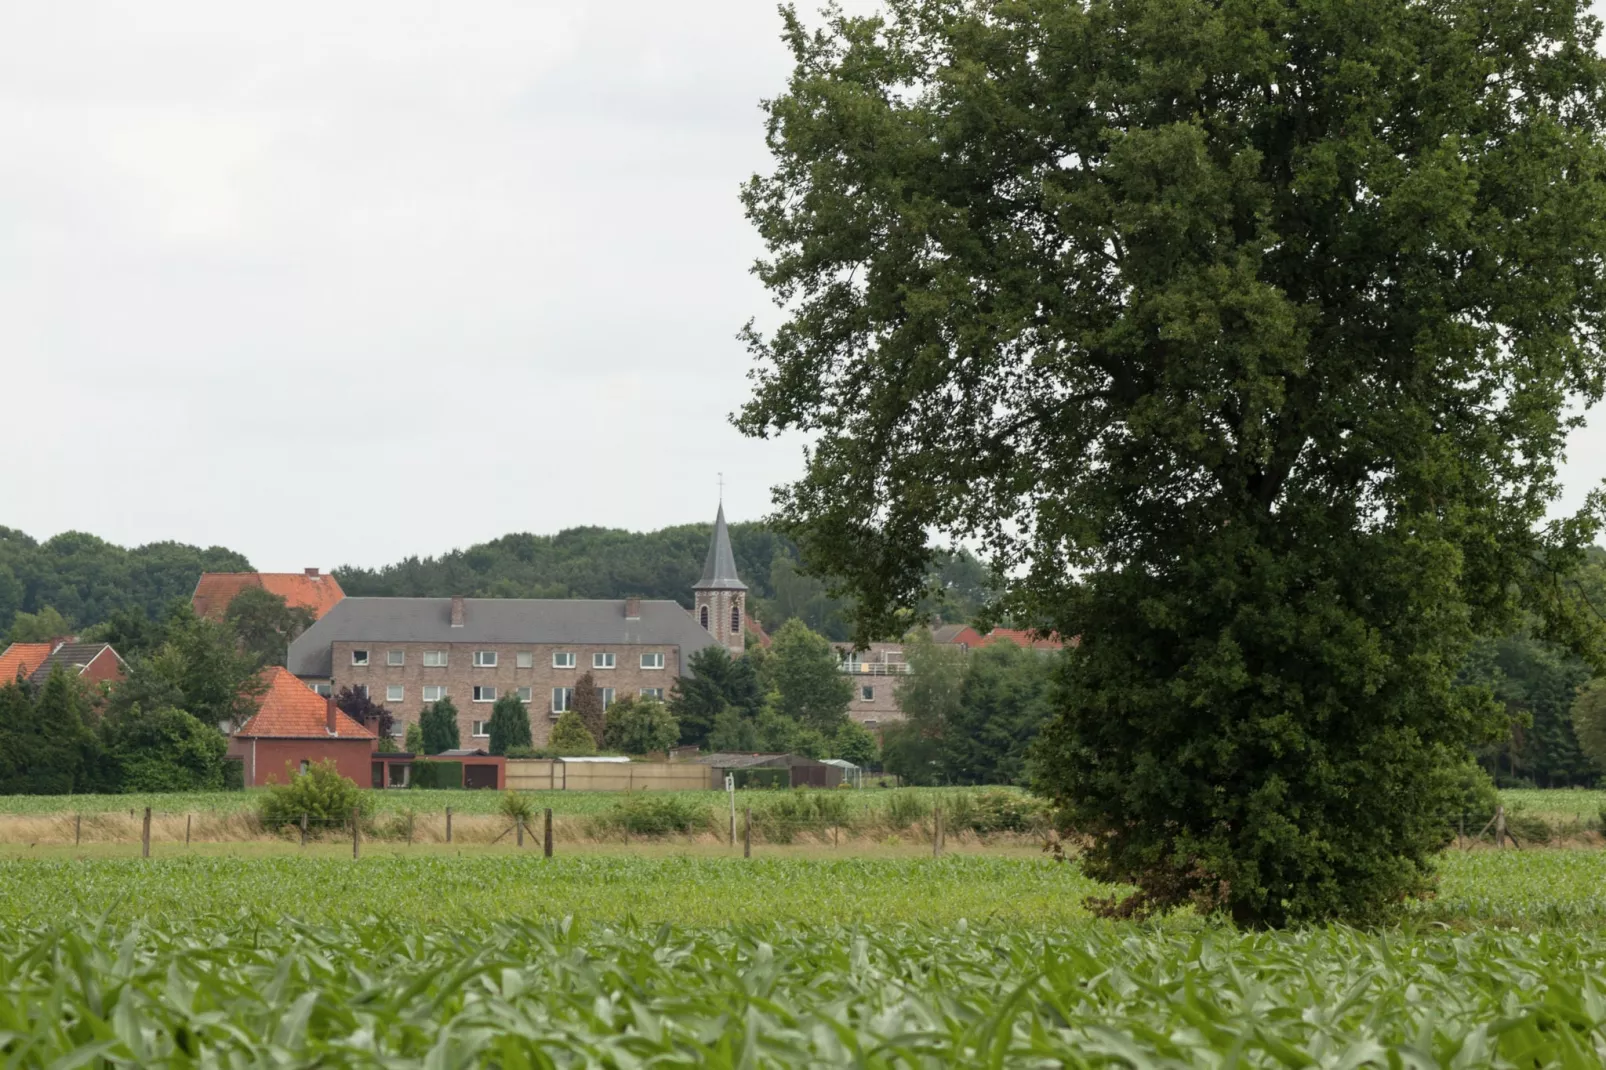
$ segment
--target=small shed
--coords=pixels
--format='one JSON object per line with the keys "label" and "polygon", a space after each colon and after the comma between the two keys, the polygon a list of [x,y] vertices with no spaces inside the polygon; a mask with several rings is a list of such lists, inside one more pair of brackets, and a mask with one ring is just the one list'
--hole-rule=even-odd
{"label": "small shed", "polygon": [[844,759],[823,759],[824,764],[837,768],[841,771],[839,783],[845,783],[856,789],[862,787],[864,769],[859,766]]}
{"label": "small shed", "polygon": [[714,767],[722,781],[725,774],[733,776],[737,788],[772,787],[804,787],[833,788],[841,784],[844,772],[837,767],[818,760],[787,753],[716,753],[696,756],[692,762]]}

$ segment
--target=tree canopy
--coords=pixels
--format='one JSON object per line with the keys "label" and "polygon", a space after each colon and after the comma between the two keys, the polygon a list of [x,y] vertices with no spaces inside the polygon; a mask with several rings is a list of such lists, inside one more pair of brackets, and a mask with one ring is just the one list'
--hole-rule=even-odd
{"label": "tree canopy", "polygon": [[1261,925],[1375,913],[1421,889],[1443,832],[1435,786],[1471,746],[1503,732],[1504,711],[1456,675],[1476,638],[1510,632],[1527,609],[1544,637],[1599,655],[1599,623],[1565,583],[1600,530],[1600,499],[1568,521],[1546,522],[1566,434],[1602,393],[1606,174],[1601,129],[1606,80],[1593,18],[1573,4],[1309,0],[1225,5],[1204,0],[889,0],[875,17],[831,13],[818,31],[785,14],[795,68],[787,91],[767,103],[774,169],[745,188],[745,206],[769,252],[757,272],[783,309],[772,333],[747,332],[759,368],[739,425],[750,434],[810,433],[806,476],[778,494],[778,518],[810,563],[854,597],[858,638],[899,634],[931,583],[928,537],[980,540],[1010,616],[1081,640],[1066,656],[1060,712],[1038,745],[1039,783],[1085,839],[1088,874],[1139,888],[1121,909],[1139,912],[1190,903]]}
{"label": "tree canopy", "polygon": [[532,732],[529,711],[516,692],[508,691],[499,696],[493,705],[488,731],[488,751],[494,755],[507,755],[511,749],[532,747]]}
{"label": "tree canopy", "polygon": [[420,720],[422,752],[427,755],[436,755],[448,750],[457,749],[460,745],[460,730],[457,722],[458,712],[449,695],[429,704],[421,710]]}

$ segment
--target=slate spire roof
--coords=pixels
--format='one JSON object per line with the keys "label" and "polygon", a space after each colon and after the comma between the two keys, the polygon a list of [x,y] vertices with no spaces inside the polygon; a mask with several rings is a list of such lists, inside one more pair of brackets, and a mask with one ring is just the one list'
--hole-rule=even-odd
{"label": "slate spire roof", "polygon": [[739,578],[721,502],[717,514],[712,538],[701,579],[695,586],[693,590],[747,590],[746,586]]}

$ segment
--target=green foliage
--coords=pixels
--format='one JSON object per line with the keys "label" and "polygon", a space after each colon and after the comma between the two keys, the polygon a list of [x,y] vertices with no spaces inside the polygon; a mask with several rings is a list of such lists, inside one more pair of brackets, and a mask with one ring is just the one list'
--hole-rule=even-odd
{"label": "green foliage", "polygon": [[463,762],[454,760],[428,759],[418,759],[413,762],[410,783],[412,788],[420,790],[459,790],[463,788]]}
{"label": "green foliage", "polygon": [[1475,638],[1509,633],[1530,610],[1544,636],[1601,659],[1601,628],[1567,578],[1602,525],[1598,497],[1576,519],[1549,525],[1559,459],[1577,411],[1601,398],[1606,256],[1606,80],[1595,21],[1583,6],[1307,2],[1266,6],[1138,0],[1115,6],[901,0],[866,17],[829,12],[819,33],[785,14],[796,66],[788,89],[767,103],[775,168],[746,187],[745,206],[769,251],[758,275],[784,307],[777,330],[747,335],[761,369],[739,425],[752,435],[810,431],[806,477],[778,493],[779,519],[810,563],[854,596],[858,638],[900,633],[931,582],[927,537],[982,540],[1004,585],[1000,609],[1081,641],[1067,657],[1059,712],[1034,751],[1038,785],[1091,844],[1079,862],[1090,875],[1139,886],[1123,911],[1193,906],[1259,925],[1378,916],[1426,887],[1445,800],[1420,791],[1441,764],[1502,732],[1504,711],[1455,676]]}
{"label": "green foliage", "polygon": [[457,709],[448,695],[424,707],[421,713],[419,722],[422,738],[422,753],[430,755],[439,754],[447,750],[457,749],[460,745]]}
{"label": "green foliage", "polygon": [[383,705],[374,701],[368,691],[344,685],[334,696],[337,709],[346,714],[358,723],[376,732],[381,745],[392,737],[394,729],[394,717],[390,710]]}
{"label": "green foliage", "polygon": [[425,754],[425,745],[422,724],[418,721],[409,722],[404,731],[404,749],[408,752],[414,754]]}
{"label": "green foliage", "polygon": [[626,831],[634,835],[650,836],[707,831],[712,825],[712,811],[710,807],[687,799],[675,793],[647,792],[631,795],[598,818],[599,829]]}
{"label": "green foliage", "polygon": [[652,699],[638,699],[633,696],[626,696],[612,704],[608,709],[603,743],[609,751],[631,755],[643,755],[658,752],[666,752],[680,741],[680,726],[664,704]]}
{"label": "green foliage", "polygon": [[493,755],[507,756],[513,748],[530,748],[533,741],[529,711],[523,702],[515,692],[509,690],[499,696],[493,705],[489,728],[489,752]]}
{"label": "green foliage", "polygon": [[286,782],[273,784],[259,799],[258,816],[263,825],[270,828],[298,824],[304,814],[312,822],[324,825],[335,823],[347,824],[355,809],[361,819],[372,815],[372,799],[351,780],[340,775],[333,761],[326,760],[311,764],[305,772],[294,771],[286,764]]}
{"label": "green foliage", "polygon": [[834,733],[846,720],[853,693],[853,683],[840,670],[840,656],[825,637],[812,631],[800,621],[792,620],[783,625],[775,634],[761,669],[761,686],[772,694],[776,712],[801,726],[826,734]]}
{"label": "green foliage", "polygon": [[150,655],[131,658],[128,678],[114,689],[108,704],[108,715],[118,716],[137,705],[145,710],[181,709],[207,725],[230,724],[238,728],[255,713],[265,686],[254,657],[242,652],[230,628],[195,616],[186,604],[173,607],[164,621],[162,642]]}
{"label": "green foliage", "polygon": [[579,677],[574,686],[572,703],[569,712],[573,712],[585,728],[593,741],[593,748],[605,735],[606,716],[602,702],[602,696],[591,672],[587,671]]}
{"label": "green foliage", "polygon": [[724,714],[727,733],[744,719],[755,720],[763,703],[761,691],[754,670],[752,656],[733,658],[723,646],[708,646],[687,658],[687,672],[672,684],[669,708],[681,727],[681,744],[709,749],[722,749],[708,746],[718,718]]}
{"label": "green foliage", "polygon": [[1597,770],[1606,771],[1606,677],[1594,681],[1578,693],[1570,710],[1572,725],[1581,751]]}
{"label": "green foliage", "polygon": [[7,643],[28,642],[43,642],[73,635],[72,624],[52,606],[46,606],[37,613],[17,612],[6,636]]}
{"label": "green foliage", "polygon": [[225,623],[239,638],[244,650],[259,667],[285,664],[289,644],[316,621],[313,612],[302,606],[290,606],[285,598],[260,587],[245,587],[229,602],[224,617]]}
{"label": "green foliage", "polygon": [[879,758],[879,750],[875,735],[863,726],[851,721],[839,727],[830,747],[831,757],[852,762],[862,768],[874,767]]}
{"label": "green foliage", "polygon": [[937,783],[942,776],[939,739],[934,735],[930,734],[915,719],[890,723],[882,731],[881,761],[884,770],[897,776],[903,784],[915,786],[927,786]]}
{"label": "green foliage", "polygon": [[90,712],[88,699],[81,681],[57,665],[43,686],[37,688],[12,682],[0,687],[0,793],[55,795],[96,788],[97,750],[88,722]]}
{"label": "green foliage", "polygon": [[509,790],[502,793],[499,801],[498,812],[513,822],[527,824],[534,816],[536,808],[532,799],[520,792]]}
{"label": "green foliage", "polygon": [[[203,571],[250,571],[250,562],[241,555],[219,547],[205,549],[168,542],[125,549],[80,532],[67,532],[40,543],[17,530],[0,527],[0,631],[10,630],[18,613],[39,615],[50,606],[89,635],[95,626],[113,619],[118,613],[154,621],[174,600],[188,601]],[[102,634],[94,636],[114,644],[124,657],[139,653]],[[68,628],[52,633],[57,636],[72,631]]]}
{"label": "green foliage", "polygon": [[754,822],[766,843],[791,844],[800,832],[823,833],[852,825],[852,810],[846,797],[839,793],[826,791],[799,790],[778,794],[754,807]]}
{"label": "green foliage", "polygon": [[562,756],[590,756],[596,754],[597,743],[576,712],[572,709],[564,712],[553,726],[548,743],[548,750]]}
{"label": "green foliage", "polygon": [[1509,725],[1504,738],[1481,749],[1482,758],[1505,781],[1524,781],[1548,787],[1593,783],[1596,770],[1579,746],[1570,711],[1581,686],[1587,682],[1591,672],[1582,660],[1534,637],[1525,630],[1501,638],[1477,643],[1463,667],[1461,681],[1486,687],[1509,714]]}
{"label": "green foliage", "polygon": [[169,707],[147,711],[136,705],[107,716],[100,727],[105,760],[114,772],[116,790],[127,792],[183,792],[223,790],[227,739],[214,725],[207,725],[182,710]]}

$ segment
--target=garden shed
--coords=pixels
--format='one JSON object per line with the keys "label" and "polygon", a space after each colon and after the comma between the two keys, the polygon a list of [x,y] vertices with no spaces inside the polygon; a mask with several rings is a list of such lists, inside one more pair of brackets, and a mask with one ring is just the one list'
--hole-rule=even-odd
{"label": "garden shed", "polygon": [[843,769],[822,761],[788,753],[715,753],[699,756],[691,760],[696,764],[713,766],[721,783],[727,774],[733,777],[738,788],[783,787],[835,788],[843,782]]}

